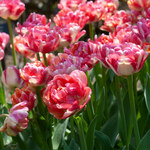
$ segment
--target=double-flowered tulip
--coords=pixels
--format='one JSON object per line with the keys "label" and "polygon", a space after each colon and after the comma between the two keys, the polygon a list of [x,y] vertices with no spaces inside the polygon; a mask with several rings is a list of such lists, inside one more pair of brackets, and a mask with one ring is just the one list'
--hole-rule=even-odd
{"label": "double-flowered tulip", "polygon": [[64,119],[70,116],[79,111],[89,102],[91,94],[91,90],[88,86],[87,88],[87,78],[85,73],[81,71],[77,70],[76,70],[71,73],[72,74],[67,75],[67,74],[56,75],[48,84],[43,94],[43,100],[46,105],[47,105],[48,109],[48,111],[58,119]]}
{"label": "double-flowered tulip", "polygon": [[17,20],[21,15],[24,11],[25,10],[25,6],[24,3],[23,3],[19,0],[1,0],[0,3],[0,17],[2,17],[4,19],[8,19],[8,18],[12,20]]}

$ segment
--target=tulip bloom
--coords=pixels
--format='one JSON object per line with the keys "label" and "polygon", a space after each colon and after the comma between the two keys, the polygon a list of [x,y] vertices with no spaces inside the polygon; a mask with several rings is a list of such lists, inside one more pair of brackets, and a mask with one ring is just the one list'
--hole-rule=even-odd
{"label": "tulip bloom", "polygon": [[14,40],[14,46],[16,51],[22,55],[30,59],[31,58],[36,54],[28,48],[27,44],[27,40],[26,36],[23,36],[19,35],[15,37]]}
{"label": "tulip bloom", "polygon": [[56,75],[48,84],[43,94],[43,100],[46,105],[47,105],[48,109],[48,111],[58,119],[64,119],[72,115],[80,110],[89,102],[91,95],[91,90],[88,86],[87,88],[87,78],[84,72],[78,70],[74,70],[70,75],[64,74],[60,75]]}
{"label": "tulip bloom", "polygon": [[26,102],[26,108],[27,106],[29,110],[32,110],[36,105],[36,94],[32,91],[26,86],[22,88],[21,89],[17,88],[15,90],[12,96],[11,95],[12,100],[12,104],[13,106],[21,102]]}
{"label": "tulip bloom", "polygon": [[119,76],[127,76],[135,73],[141,70],[144,64],[144,63],[148,56],[149,55],[147,51],[146,53],[139,45],[136,45],[132,43],[123,43],[125,44],[118,45],[113,48],[111,52],[107,55],[105,59],[109,67]]}
{"label": "tulip bloom", "polygon": [[112,16],[105,17],[107,18],[104,20],[104,25],[100,27],[100,29],[105,30],[111,32],[115,30],[117,26],[127,23],[129,24],[133,24],[135,21],[135,17],[130,13],[123,10],[119,10],[121,11],[118,11]]}
{"label": "tulip bloom", "polygon": [[9,111],[9,114],[7,118],[5,119],[4,124],[0,129],[0,133],[1,132],[5,131],[7,135],[11,136],[15,136],[19,133],[17,132],[21,132],[28,127],[28,121],[29,123],[28,117],[28,113],[29,109],[26,107],[26,103],[24,102],[20,102],[22,103],[18,103],[18,104],[13,106]]}
{"label": "tulip bloom", "polygon": [[25,6],[24,3],[23,3],[19,0],[1,0],[0,3],[0,17],[2,17],[4,19],[8,19],[8,18],[12,20],[17,20],[21,15],[24,11],[25,10]]}
{"label": "tulip bloom", "polygon": [[58,14],[54,17],[54,21],[56,25],[61,27],[64,26],[65,26],[71,23],[75,23],[79,25],[80,26],[80,30],[81,29],[84,27],[88,20],[88,16],[85,16],[85,13],[83,11],[77,10],[74,12],[72,10],[65,8],[67,9],[64,9],[58,12]]}
{"label": "tulip bloom", "polygon": [[10,66],[12,67],[8,67],[3,71],[2,76],[2,81],[5,87],[9,89],[10,90],[12,90],[16,88],[16,87],[20,87],[19,88],[23,86],[24,85],[24,81],[21,79],[19,71],[16,67],[17,66]]}
{"label": "tulip bloom", "polygon": [[78,42],[73,45],[70,45],[72,46],[68,49],[65,49],[64,52],[70,55],[80,57],[83,59],[82,63],[83,65],[87,65],[89,69],[89,70],[93,67],[98,63],[98,62],[96,54],[98,50],[99,52],[99,48],[98,44],[96,44],[92,42],[86,42],[80,41]]}
{"label": "tulip bloom", "polygon": [[137,10],[139,11],[144,9],[150,7],[150,1],[148,0],[128,0],[128,5],[130,9]]}
{"label": "tulip bloom", "polygon": [[48,68],[46,67],[45,66],[42,62],[38,61],[36,61],[32,63],[27,63],[22,70],[21,68],[20,71],[20,75],[23,80],[28,83],[32,86],[40,86],[46,84],[51,78]]}
{"label": "tulip bloom", "polygon": [[83,59],[82,57],[74,56],[63,53],[58,53],[58,56],[53,57],[50,63],[48,68],[49,68],[51,76],[54,77],[55,75],[62,74],[69,74],[73,71],[76,70],[80,70],[85,72],[86,71],[89,69],[88,66],[83,63]]}
{"label": "tulip bloom", "polygon": [[5,33],[0,33],[0,59],[1,61],[4,57],[4,50],[9,40],[9,35]]}
{"label": "tulip bloom", "polygon": [[[47,23],[47,19],[45,15],[41,15],[34,12],[32,13],[31,13],[23,24],[24,25],[22,25],[18,23],[17,22],[17,27],[15,28],[16,32],[22,35],[24,35],[24,34],[29,32],[31,28],[33,28],[35,26],[46,25]],[[50,24],[52,22],[49,22],[49,26]]]}
{"label": "tulip bloom", "polygon": [[74,11],[78,9],[76,8],[78,8],[80,4],[82,4],[86,3],[87,0],[61,0],[59,4],[58,3],[58,8],[61,9],[69,8],[73,10]]}
{"label": "tulip bloom", "polygon": [[81,32],[81,29],[79,25],[75,23],[69,23],[68,25],[60,27],[58,26],[56,26],[52,29],[55,31],[60,35],[60,42],[58,48],[60,47],[64,47],[74,43],[80,39],[86,32],[87,31],[83,30]]}
{"label": "tulip bloom", "polygon": [[36,26],[34,27],[30,30],[29,34],[26,35],[27,40],[27,44],[26,46],[31,50],[36,53],[40,52],[43,53],[48,53],[55,50],[59,44],[60,40],[60,37],[58,33],[53,30],[52,31],[48,25],[44,25],[46,26]]}

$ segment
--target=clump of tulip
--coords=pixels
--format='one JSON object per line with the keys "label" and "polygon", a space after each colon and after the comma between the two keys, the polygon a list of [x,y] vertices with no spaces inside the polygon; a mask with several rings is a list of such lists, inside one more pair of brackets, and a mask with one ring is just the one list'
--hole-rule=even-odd
{"label": "clump of tulip", "polygon": [[[39,142],[38,146],[42,149],[57,149],[60,147],[55,148],[55,141],[52,148],[52,143],[58,135],[54,135],[62,128],[64,128],[62,144],[66,149],[71,148],[67,146],[71,139],[65,137],[71,133],[71,138],[80,137],[81,150],[93,149],[98,149],[94,147],[95,142],[99,147],[103,149],[103,144],[99,145],[98,139],[103,142],[109,136],[104,133],[110,121],[117,117],[114,128],[117,128],[116,132],[115,142],[105,149],[113,148],[129,149],[131,143],[135,143],[130,147],[137,148],[141,140],[138,119],[142,116],[143,110],[137,115],[136,111],[141,108],[136,108],[134,97],[137,98],[141,91],[137,93],[137,81],[141,86],[142,91],[145,87],[144,84],[149,78],[148,74],[146,80],[138,77],[143,75],[142,69],[149,55],[150,47],[150,2],[143,0],[128,0],[127,4],[129,7],[128,11],[124,10],[119,10],[119,0],[97,0],[93,1],[81,0],[60,0],[58,7],[61,10],[51,19],[42,14],[34,13],[30,13],[26,20],[22,24],[18,23],[15,29],[17,34],[14,38],[11,29],[11,20],[17,20],[25,10],[25,4],[19,0],[0,0],[0,17],[8,20],[10,36],[5,33],[0,33],[0,61],[4,58],[5,48],[10,38],[14,64],[4,69],[0,68],[0,92],[5,93],[4,88],[10,95],[11,104],[5,103],[5,95],[0,95],[3,99],[2,104],[6,109],[0,117],[6,117],[0,129],[0,132],[4,132],[9,136],[15,136],[20,137],[25,129],[32,131],[29,139],[36,136],[35,142]],[[24,65],[20,65],[16,63],[16,52],[24,57]],[[94,35],[93,28],[95,24],[98,25],[98,35]],[[129,112],[124,110],[130,102]],[[147,94],[147,86],[142,96]],[[109,138],[106,143],[112,142]],[[144,68],[149,69],[148,64]],[[127,84],[123,83],[127,78]],[[143,106],[146,108],[147,101]],[[36,132],[40,133],[37,138]],[[40,140],[45,141],[44,145]],[[88,142],[90,138],[91,146]],[[130,91],[127,92],[126,86]],[[67,122],[64,126],[63,121]],[[84,124],[85,130],[82,129]],[[39,127],[42,123],[43,127]],[[65,132],[67,127],[67,135]],[[86,30],[89,26],[89,31]],[[134,133],[131,132],[134,128]],[[58,122],[60,123],[57,127]]]}

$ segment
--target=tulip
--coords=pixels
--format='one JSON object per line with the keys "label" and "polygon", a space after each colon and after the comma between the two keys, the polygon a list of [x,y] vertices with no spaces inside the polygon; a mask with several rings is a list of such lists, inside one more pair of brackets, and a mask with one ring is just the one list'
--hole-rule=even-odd
{"label": "tulip", "polygon": [[16,88],[17,87],[21,88],[24,84],[24,81],[21,79],[19,71],[16,67],[17,66],[10,66],[12,67],[7,67],[2,73],[2,81],[5,87],[9,89],[10,90],[12,90]]}
{"label": "tulip", "polygon": [[54,75],[63,74],[69,74],[73,71],[76,70],[80,70],[85,72],[85,71],[89,70],[88,66],[84,64],[83,59],[82,57],[74,56],[63,53],[58,53],[58,56],[56,56],[52,59],[50,65],[49,63],[49,67],[48,67],[51,73],[52,77],[56,76]]}
{"label": "tulip", "polygon": [[48,68],[46,67],[45,66],[42,62],[38,61],[36,61],[32,63],[28,63],[22,68],[24,69],[20,69],[20,75],[23,80],[28,83],[32,86],[40,86],[46,84],[52,77],[50,75]]}
{"label": "tulip", "polygon": [[98,62],[96,54],[98,50],[99,52],[99,45],[94,43],[95,42],[88,42],[80,41],[72,45],[71,46],[69,49],[65,49],[64,52],[70,55],[80,57],[83,59],[82,63],[83,65],[87,65],[89,69],[90,69],[95,66]]}
{"label": "tulip", "polygon": [[150,1],[148,0],[128,0],[128,2],[127,2],[130,9],[137,10],[139,11],[144,9],[150,7]]}
{"label": "tulip", "polygon": [[119,76],[128,76],[133,74],[141,70],[144,64],[144,63],[148,56],[149,55],[148,52],[144,51],[139,45],[136,45],[132,43],[126,43],[119,45],[115,46],[112,50],[112,52],[109,52],[105,59],[109,67]]}
{"label": "tulip", "polygon": [[26,108],[26,103],[24,102],[20,102],[22,103],[17,103],[19,104],[15,105],[9,110],[9,114],[7,118],[5,119],[4,124],[0,129],[0,133],[1,132],[5,131],[7,135],[11,136],[15,136],[19,133],[17,132],[21,132],[28,127],[28,121],[29,121],[27,117],[28,117],[28,111],[29,111],[27,107]]}
{"label": "tulip", "polygon": [[52,31],[48,25],[44,25],[46,26],[36,26],[31,29],[29,33],[29,34],[26,35],[27,40],[27,44],[26,46],[31,50],[36,53],[40,52],[44,53],[48,53],[55,50],[59,44],[60,40],[60,37],[58,33],[53,30]]}
{"label": "tulip", "polygon": [[13,106],[21,102],[26,102],[26,108],[27,106],[29,110],[32,110],[36,105],[37,104],[36,99],[36,94],[32,91],[26,86],[22,88],[21,89],[17,88],[15,90],[12,96],[11,95],[12,103]]}
{"label": "tulip", "polygon": [[80,4],[84,4],[87,0],[70,0],[72,1],[68,0],[61,0],[59,4],[58,3],[58,8],[61,9],[69,8],[73,10],[73,11],[77,10]]}
{"label": "tulip", "polygon": [[54,21],[56,25],[61,27],[64,26],[65,26],[71,23],[75,23],[79,25],[80,26],[80,30],[81,29],[84,27],[88,20],[88,16],[85,16],[85,13],[83,11],[77,10],[74,12],[72,10],[65,8],[67,9],[64,9],[58,12],[58,14],[54,17]]}
{"label": "tulip", "polygon": [[0,59],[1,61],[4,57],[4,50],[9,40],[9,35],[5,33],[0,33]]}
{"label": "tulip", "polygon": [[25,10],[25,6],[24,3],[23,3],[19,0],[1,0],[0,3],[0,17],[2,17],[4,19],[8,19],[8,18],[12,20],[17,20],[21,15],[24,11]]}
{"label": "tulip", "polygon": [[[23,35],[29,32],[31,28],[35,27],[33,26],[46,25],[47,21],[46,16],[45,15],[41,15],[34,12],[32,13],[31,13],[23,24],[24,25],[22,25],[18,23],[17,22],[17,27],[15,28],[16,32],[22,35]],[[52,22],[49,22],[49,26],[50,24]]]}
{"label": "tulip", "polygon": [[79,111],[89,102],[91,95],[91,90],[88,86],[87,88],[87,78],[84,72],[78,70],[74,70],[70,75],[64,74],[60,75],[56,75],[48,84],[43,94],[43,100],[46,105],[47,105],[48,109],[48,111],[58,119],[64,119],[70,116]]}

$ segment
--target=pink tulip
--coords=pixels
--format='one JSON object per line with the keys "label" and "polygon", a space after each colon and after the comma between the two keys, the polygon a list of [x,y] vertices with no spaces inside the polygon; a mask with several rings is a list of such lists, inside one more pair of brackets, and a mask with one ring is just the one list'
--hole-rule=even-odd
{"label": "pink tulip", "polygon": [[148,0],[128,0],[128,5],[130,9],[137,10],[142,10],[146,8],[150,7],[150,1]]}
{"label": "pink tulip", "polygon": [[88,16],[85,16],[85,13],[79,10],[76,10],[74,13],[72,10],[65,8],[67,9],[64,9],[58,12],[58,14],[54,17],[54,21],[56,25],[61,27],[64,26],[65,26],[71,23],[75,23],[79,25],[80,26],[80,30],[81,29],[84,27],[88,20]]}
{"label": "pink tulip", "polygon": [[69,8],[73,10],[73,11],[77,10],[80,4],[84,4],[87,0],[60,0],[60,3],[58,4],[58,8],[61,9]]}
{"label": "pink tulip", "polygon": [[85,30],[81,31],[81,29],[79,25],[75,23],[69,23],[68,25],[60,27],[58,26],[56,26],[52,29],[55,31],[60,35],[60,42],[58,48],[61,47],[69,46],[69,45],[74,43],[80,39],[86,32]]}
{"label": "pink tulip", "polygon": [[4,18],[2,19],[6,19],[10,18],[12,20],[17,20],[21,15],[24,11],[25,10],[25,6],[24,3],[23,3],[19,0],[1,0],[0,3],[0,17]]}
{"label": "pink tulip", "polygon": [[9,116],[5,119],[4,124],[0,129],[0,133],[1,132],[5,131],[7,135],[11,136],[15,136],[19,133],[17,132],[21,132],[28,127],[28,113],[29,109],[26,107],[26,103],[24,102],[20,102],[22,103],[17,103],[19,104],[15,105],[11,108],[9,112]]}
{"label": "pink tulip", "polygon": [[21,77],[24,81],[28,83],[32,86],[40,86],[46,84],[52,77],[50,75],[48,68],[46,67],[45,66],[42,62],[38,61],[31,63],[27,63],[24,67],[23,69],[20,69],[20,73]]}
{"label": "pink tulip", "polygon": [[26,108],[27,106],[29,110],[31,110],[35,107],[37,103],[36,102],[36,94],[32,91],[26,86],[22,88],[21,89],[17,88],[15,90],[12,96],[11,95],[12,103],[13,106],[21,102],[26,102]]}
{"label": "pink tulip", "polygon": [[[46,25],[47,24],[47,20],[45,15],[41,15],[34,12],[32,13],[31,13],[23,24],[24,25],[22,25],[18,23],[17,22],[17,27],[15,28],[16,32],[22,35],[24,35],[24,34],[29,32],[31,28],[35,27],[33,26]],[[52,22],[49,22],[49,26],[50,24]]]}
{"label": "pink tulip", "polygon": [[12,67],[8,67],[3,71],[2,76],[2,81],[5,87],[9,89],[10,90],[12,90],[16,88],[16,87],[20,87],[19,88],[23,86],[24,86],[24,81],[21,79],[19,71],[16,67],[17,66],[10,66]]}
{"label": "pink tulip", "polygon": [[70,45],[72,46],[68,49],[65,49],[64,52],[70,55],[80,57],[83,59],[82,64],[86,66],[87,65],[89,69],[90,69],[95,66],[98,62],[96,54],[98,50],[99,52],[99,48],[98,44],[96,44],[93,42],[88,42],[80,41],[78,42],[73,45]]}
{"label": "pink tulip", "polygon": [[114,15],[110,17],[110,16],[105,19],[104,24],[104,25],[100,27],[100,29],[105,30],[111,32],[115,30],[117,26],[127,23],[129,24],[133,24],[135,21],[134,22],[135,18],[131,13],[130,13],[123,10],[119,10],[121,11],[117,11]]}
{"label": "pink tulip", "polygon": [[4,50],[9,40],[9,35],[5,33],[1,32],[3,33],[0,33],[0,59],[1,61],[4,57]]}
{"label": "pink tulip", "polygon": [[47,86],[44,92],[43,96],[43,100],[46,105],[47,105],[48,109],[48,111],[58,119],[64,119],[72,115],[80,110],[89,102],[91,94],[91,90],[88,86],[87,88],[87,78],[84,72],[78,70],[74,70],[70,75],[64,74],[60,75],[56,75],[53,80],[50,81]]}
{"label": "pink tulip", "polygon": [[40,52],[44,53],[48,53],[55,50],[59,44],[60,40],[60,37],[58,33],[53,30],[52,31],[48,25],[44,25],[46,26],[36,26],[31,29],[29,33],[30,34],[26,34],[27,41],[27,45],[26,45],[28,48],[29,49],[36,53]]}
{"label": "pink tulip", "polygon": [[148,56],[149,55],[147,51],[146,53],[139,45],[136,45],[132,43],[126,43],[119,45],[115,46],[112,49],[108,54],[105,59],[109,67],[119,76],[127,76],[135,73],[141,70],[144,64],[144,63]]}
{"label": "pink tulip", "polygon": [[36,54],[32,51],[31,51],[27,45],[27,38],[28,37],[19,35],[14,38],[14,42],[15,50],[22,55],[27,57],[28,58],[30,59]]}
{"label": "pink tulip", "polygon": [[83,59],[83,58],[76,56],[69,55],[64,53],[58,53],[58,56],[56,56],[52,59],[50,64],[49,65],[49,69],[51,73],[51,74],[54,78],[55,75],[62,74],[69,74],[73,71],[76,70],[80,70],[85,72],[85,71],[89,70],[88,66],[84,64]]}

